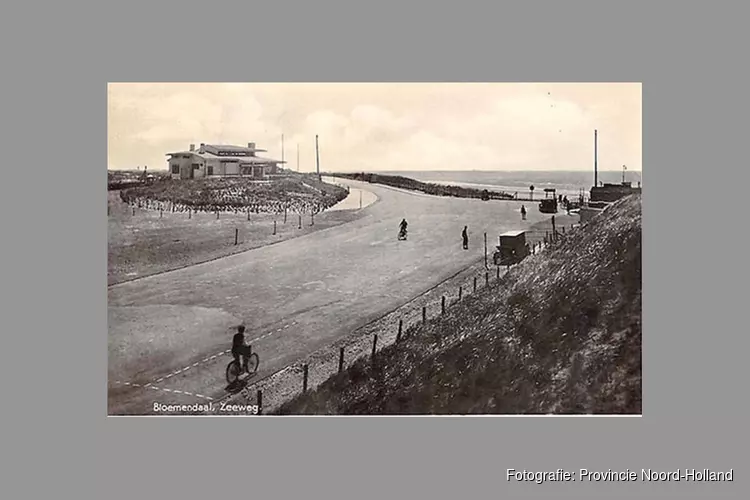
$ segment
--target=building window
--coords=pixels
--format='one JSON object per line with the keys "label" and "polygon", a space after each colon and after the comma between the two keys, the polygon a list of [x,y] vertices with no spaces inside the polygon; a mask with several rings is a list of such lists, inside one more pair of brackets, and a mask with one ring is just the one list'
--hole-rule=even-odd
{"label": "building window", "polygon": [[208,166],[207,169],[207,175],[213,175],[213,166]]}
{"label": "building window", "polygon": [[180,173],[180,169],[179,165],[175,164],[173,164],[171,170],[172,174],[178,174]]}
{"label": "building window", "polygon": [[199,170],[200,166],[199,164],[193,164],[193,169],[195,170]]}

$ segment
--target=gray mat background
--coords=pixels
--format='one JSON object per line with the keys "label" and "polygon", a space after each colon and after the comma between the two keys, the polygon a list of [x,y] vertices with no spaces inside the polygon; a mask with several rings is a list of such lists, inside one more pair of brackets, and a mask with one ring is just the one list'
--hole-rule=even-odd
{"label": "gray mat background", "polygon": [[[747,179],[747,48],[746,7],[740,2],[524,2],[517,5],[433,2],[329,2],[253,4],[185,1],[16,4],[3,15],[3,178],[2,327],[4,488],[15,493],[7,498],[49,498],[70,492],[81,498],[193,498],[229,495],[260,498],[601,498],[605,497],[739,498],[747,496],[747,342],[744,248],[744,203],[724,197],[723,190],[741,188]],[[640,418],[106,418],[106,102],[108,81],[643,81],[644,209],[644,416]],[[505,481],[505,469],[553,470],[558,469],[734,469],[733,483],[518,483]]]}

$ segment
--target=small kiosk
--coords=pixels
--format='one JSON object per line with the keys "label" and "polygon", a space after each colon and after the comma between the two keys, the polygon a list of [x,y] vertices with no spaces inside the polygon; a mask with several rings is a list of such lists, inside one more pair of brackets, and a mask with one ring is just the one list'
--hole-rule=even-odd
{"label": "small kiosk", "polygon": [[558,209],[558,200],[556,194],[556,189],[552,188],[544,188],[545,198],[539,202],[539,211],[542,213],[557,213]]}

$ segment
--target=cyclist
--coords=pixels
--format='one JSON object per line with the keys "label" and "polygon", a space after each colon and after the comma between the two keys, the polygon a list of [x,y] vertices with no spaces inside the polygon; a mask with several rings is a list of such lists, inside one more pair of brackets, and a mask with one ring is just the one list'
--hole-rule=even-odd
{"label": "cyclist", "polygon": [[[248,362],[251,351],[250,346],[245,345],[244,337],[245,325],[241,325],[237,327],[238,332],[234,335],[232,347],[231,351],[236,363],[242,367],[243,372],[248,372]],[[240,365],[240,355],[242,358],[242,362]]]}

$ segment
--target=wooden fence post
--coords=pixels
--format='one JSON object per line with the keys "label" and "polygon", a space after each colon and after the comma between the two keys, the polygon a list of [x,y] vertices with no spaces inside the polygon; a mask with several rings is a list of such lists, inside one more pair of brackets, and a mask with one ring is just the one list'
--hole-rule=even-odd
{"label": "wooden fence post", "polygon": [[247,220],[250,221],[250,209],[248,206],[247,211]]}
{"label": "wooden fence post", "polygon": [[284,211],[284,224],[288,223],[287,222],[287,209],[285,206]]}
{"label": "wooden fence post", "polygon": [[426,323],[426,306],[423,306],[422,309],[422,322],[423,324]]}
{"label": "wooden fence post", "polygon": [[298,215],[299,218],[299,222],[298,229],[301,229],[302,228],[301,215],[301,214]]}
{"label": "wooden fence post", "polygon": [[485,274],[485,278],[486,286],[490,285],[489,284],[489,275],[486,271]]}
{"label": "wooden fence post", "polygon": [[462,286],[460,286],[459,289],[458,300],[460,301],[462,298]]}
{"label": "wooden fence post", "polygon": [[234,245],[237,245],[238,243],[238,228],[236,228],[235,231],[235,240]]}
{"label": "wooden fence post", "polygon": [[476,292],[477,286],[477,280],[476,275],[473,279],[473,292]]}
{"label": "wooden fence post", "polygon": [[397,341],[398,343],[401,339],[403,327],[403,319],[400,319],[399,322],[398,330],[397,335]]}
{"label": "wooden fence post", "polygon": [[303,367],[303,393],[307,391],[308,383],[308,366],[306,363]]}
{"label": "wooden fence post", "polygon": [[486,269],[487,267],[487,234],[485,231],[484,236],[484,263]]}
{"label": "wooden fence post", "polygon": [[314,214],[315,213],[311,212],[311,226],[314,226]]}
{"label": "wooden fence post", "polygon": [[377,344],[378,336],[379,335],[375,334],[373,340],[372,352],[371,357],[372,358],[374,359],[376,352],[376,348]]}
{"label": "wooden fence post", "polygon": [[274,219],[274,224],[273,235],[276,235],[277,231],[277,224],[275,220]]}
{"label": "wooden fence post", "polygon": [[499,270],[500,268],[498,265],[496,268],[496,272],[497,274],[496,279],[500,280],[500,274]]}
{"label": "wooden fence post", "polygon": [[338,373],[342,372],[343,368],[344,360],[344,347],[341,347],[339,353]]}
{"label": "wooden fence post", "polygon": [[219,211],[217,208],[216,213],[216,218],[218,221],[219,217]]}
{"label": "wooden fence post", "polygon": [[190,209],[189,207],[188,210],[189,219],[191,219],[192,211],[191,207]]}
{"label": "wooden fence post", "polygon": [[441,313],[444,314],[445,314],[446,308],[446,300],[445,296],[442,296],[441,303]]}
{"label": "wooden fence post", "polygon": [[259,389],[257,392],[257,398],[258,414],[261,414],[262,412],[262,390]]}
{"label": "wooden fence post", "polygon": [[551,219],[552,227],[552,233],[553,241],[555,242],[557,241],[557,237],[556,224],[554,214]]}

